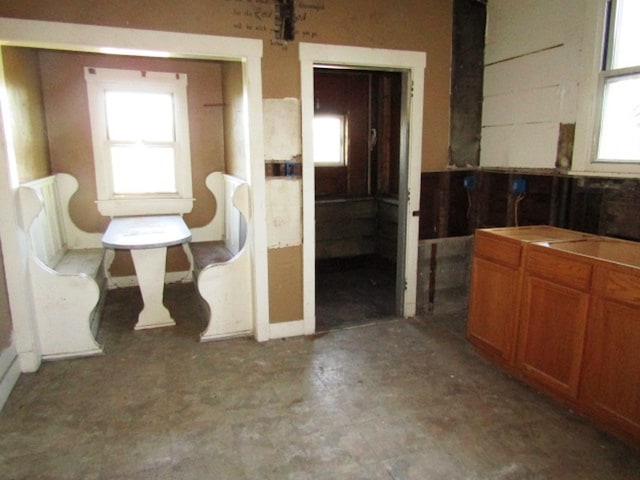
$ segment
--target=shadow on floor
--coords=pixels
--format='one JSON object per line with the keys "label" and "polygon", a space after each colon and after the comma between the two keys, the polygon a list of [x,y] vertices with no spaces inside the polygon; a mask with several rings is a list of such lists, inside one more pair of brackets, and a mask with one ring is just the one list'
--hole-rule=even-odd
{"label": "shadow on floor", "polygon": [[395,318],[395,281],[396,277],[395,264],[381,257],[372,255],[356,257],[320,260],[316,261],[316,332],[324,332],[341,328],[346,328],[368,324]]}
{"label": "shadow on floor", "polygon": [[102,316],[103,320],[97,338],[107,354],[113,349],[126,345],[128,349],[131,342],[144,342],[155,337],[166,335],[171,335],[189,343],[198,342],[200,334],[206,327],[206,317],[200,305],[198,295],[192,283],[166,285],[164,293],[164,304],[177,324],[172,327],[134,331],[134,327],[137,321],[137,317],[143,306],[141,295],[138,287],[120,288],[108,291]]}

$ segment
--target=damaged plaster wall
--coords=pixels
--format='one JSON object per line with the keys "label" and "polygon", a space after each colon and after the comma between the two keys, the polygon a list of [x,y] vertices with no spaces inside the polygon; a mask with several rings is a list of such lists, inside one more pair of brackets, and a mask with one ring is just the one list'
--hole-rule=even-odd
{"label": "damaged plaster wall", "polygon": [[551,0],[528,0],[516,3],[509,0],[491,0],[487,5],[487,23],[485,53],[484,95],[480,167],[535,168],[555,168],[558,161],[558,146],[563,124],[575,124],[577,113],[578,80],[580,73],[580,49],[582,40],[583,2],[578,0],[557,1]]}
{"label": "damaged plaster wall", "polygon": [[455,0],[453,7],[452,70],[451,107],[450,165],[458,168],[475,167],[479,165],[482,110],[484,51],[486,12],[486,0]]}
{"label": "damaged plaster wall", "polygon": [[419,264],[418,273],[420,280],[418,294],[418,312],[423,315],[434,315],[451,314],[466,311],[470,279],[470,271],[473,248],[473,236],[463,236],[425,240],[421,240],[419,244]]}
{"label": "damaged plaster wall", "polygon": [[[303,273],[302,256],[302,184],[300,176],[268,176],[266,183],[266,213],[269,273],[270,323],[276,323],[299,320],[303,318],[302,291],[302,277]],[[294,97],[280,99],[264,99],[264,109],[265,155],[266,162],[294,162],[301,156],[301,143],[300,139],[301,119],[300,101]]]}

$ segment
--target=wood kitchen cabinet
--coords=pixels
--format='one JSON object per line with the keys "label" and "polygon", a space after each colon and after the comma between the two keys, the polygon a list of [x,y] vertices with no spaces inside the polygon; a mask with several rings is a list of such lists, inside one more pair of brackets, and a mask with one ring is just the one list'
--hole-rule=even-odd
{"label": "wood kitchen cabinet", "polygon": [[585,348],[585,360],[582,375],[582,395],[586,410],[601,423],[636,439],[640,439],[640,271],[632,271],[619,265],[609,266],[597,266],[594,277],[593,300],[589,318]]}
{"label": "wood kitchen cabinet", "polygon": [[555,251],[543,246],[531,245],[525,260],[522,301],[520,310],[517,355],[517,365],[521,373],[535,385],[564,400],[575,402],[578,394],[589,302],[592,266],[588,261]]}
{"label": "wood kitchen cabinet", "polygon": [[[540,234],[513,232],[478,231],[474,256],[467,336],[483,355],[493,360],[516,377],[568,404],[614,434],[640,448],[640,243],[572,232],[558,235],[564,239],[543,239]],[[511,241],[494,241],[496,234],[518,239],[521,250],[518,258]]]}
{"label": "wood kitchen cabinet", "polygon": [[543,242],[573,240],[587,238],[587,234],[546,226],[528,226],[526,227],[481,229],[476,231],[474,243],[474,252],[472,268],[467,327],[467,339],[486,357],[506,368],[515,365],[515,356],[517,342],[523,259],[527,245],[533,242]]}
{"label": "wood kitchen cabinet", "polygon": [[467,325],[467,338],[488,357],[504,366],[513,362],[515,333],[517,317],[518,284],[521,258],[521,244],[485,232],[478,232],[475,238],[468,320]]}

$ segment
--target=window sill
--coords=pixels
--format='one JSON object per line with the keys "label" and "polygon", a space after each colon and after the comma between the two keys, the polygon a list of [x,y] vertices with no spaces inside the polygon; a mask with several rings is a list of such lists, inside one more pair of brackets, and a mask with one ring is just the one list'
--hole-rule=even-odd
{"label": "window sill", "polygon": [[631,177],[636,178],[640,176],[640,164],[634,163],[627,163],[623,164],[619,163],[592,162],[584,166],[576,165],[569,171],[569,175],[615,177]]}
{"label": "window sill", "polygon": [[100,215],[112,217],[114,216],[137,215],[183,214],[192,211],[194,198],[173,198],[171,199],[123,199],[101,200],[96,201]]}

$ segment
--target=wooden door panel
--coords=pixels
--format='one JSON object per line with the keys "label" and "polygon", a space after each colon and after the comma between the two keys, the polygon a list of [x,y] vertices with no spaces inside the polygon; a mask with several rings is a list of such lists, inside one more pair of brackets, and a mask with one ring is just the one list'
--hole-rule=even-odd
{"label": "wooden door panel", "polygon": [[520,334],[518,348],[518,364],[525,375],[551,391],[565,398],[573,400],[577,398],[589,301],[588,294],[526,274],[524,278],[524,288]]}
{"label": "wooden door panel", "polygon": [[609,423],[613,423],[638,437],[640,433],[640,349],[640,310],[637,305],[628,305],[598,298],[593,305],[585,351],[586,359],[583,377],[583,390],[585,405],[599,417]]}
{"label": "wooden door panel", "polygon": [[471,289],[467,327],[467,337],[475,345],[499,361],[504,362],[511,362],[513,355],[513,348],[515,337],[515,324],[517,312],[518,270],[488,261],[481,258],[475,258],[473,262]]}

